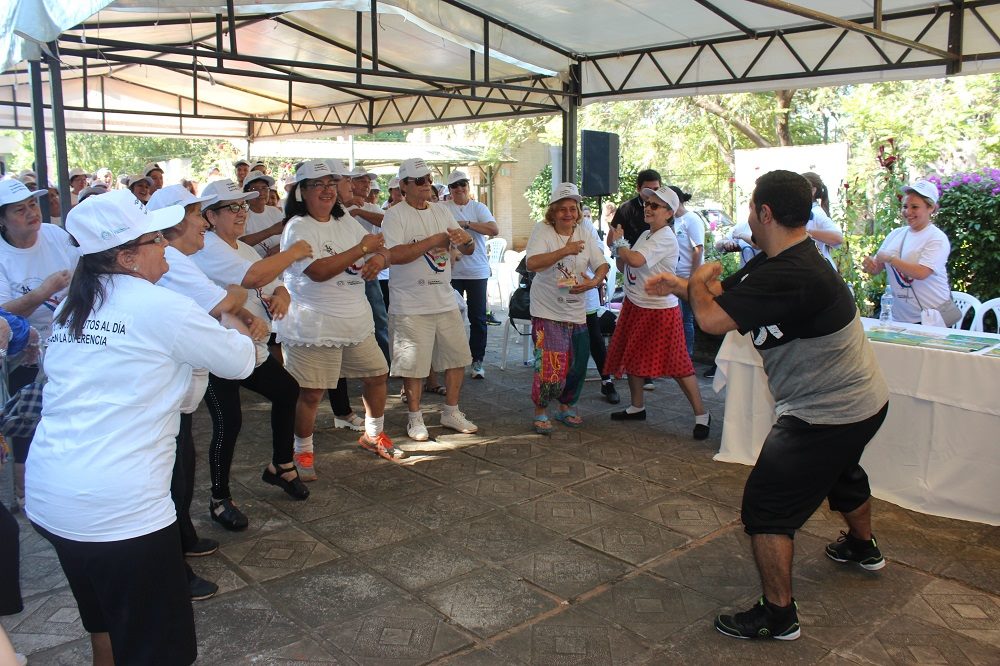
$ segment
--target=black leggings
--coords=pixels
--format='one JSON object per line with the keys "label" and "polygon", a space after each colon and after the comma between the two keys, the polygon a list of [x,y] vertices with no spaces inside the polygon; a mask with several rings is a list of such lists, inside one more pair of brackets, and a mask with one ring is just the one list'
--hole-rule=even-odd
{"label": "black leggings", "polygon": [[340,378],[335,388],[327,391],[332,410],[335,416],[339,418],[345,417],[353,412],[350,403],[347,387],[347,383],[345,378]]}
{"label": "black leggings", "polygon": [[[35,381],[39,371],[38,365],[34,366],[20,366],[10,371],[7,381],[10,395],[12,395],[21,388]],[[34,431],[28,437],[13,437],[9,439],[15,463],[25,463],[28,454],[30,443],[33,437]]]}
{"label": "black leggings", "polygon": [[186,552],[197,543],[198,537],[190,517],[190,508],[193,496],[195,473],[195,452],[192,428],[193,415],[182,413],[180,417],[180,428],[176,440],[176,455],[171,484],[171,496],[175,505],[182,546]]}
{"label": "black leggings", "polygon": [[242,423],[240,396],[241,386],[260,394],[271,402],[272,462],[275,466],[289,464],[293,458],[295,410],[299,389],[297,382],[273,356],[269,355],[265,362],[254,370],[250,376],[242,380],[226,380],[210,374],[208,387],[205,398],[213,424],[213,433],[209,451],[209,457],[213,499],[220,500],[230,498],[229,478],[233,454]]}
{"label": "black leggings", "polygon": [[596,365],[602,379],[609,379],[611,375],[607,375],[603,373],[607,352],[605,339],[600,328],[600,320],[596,312],[587,314],[586,321],[590,344],[590,354]]}
{"label": "black leggings", "polygon": [[0,502],[0,615],[12,615],[23,611],[23,606],[19,581],[20,564],[19,557],[19,527],[17,522],[4,505]]}

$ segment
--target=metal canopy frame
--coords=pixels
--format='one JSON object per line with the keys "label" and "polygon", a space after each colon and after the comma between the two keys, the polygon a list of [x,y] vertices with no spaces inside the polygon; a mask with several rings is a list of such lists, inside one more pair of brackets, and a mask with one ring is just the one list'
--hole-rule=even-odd
{"label": "metal canopy frame", "polygon": [[[480,41],[468,45],[468,77],[420,73],[386,59],[379,51],[379,1],[371,0],[367,11],[354,11],[354,44],[304,24],[308,11],[237,14],[234,0],[227,0],[225,13],[191,16],[170,15],[84,22],[62,33],[37,63],[0,74],[16,83],[0,87],[0,112],[7,106],[15,128],[27,127],[16,110],[32,108],[32,125],[39,127],[49,111],[57,135],[65,133],[64,113],[71,112],[100,117],[100,131],[115,130],[108,120],[121,114],[175,119],[181,134],[198,135],[189,128],[196,121],[221,121],[242,126],[247,141],[308,133],[370,133],[384,129],[511,118],[519,116],[561,114],[564,126],[563,174],[574,174],[578,106],[604,100],[729,92],[947,74],[1000,69],[1000,0],[951,0],[884,14],[882,0],[874,0],[871,16],[848,20],[783,0],[742,0],[748,4],[804,20],[791,27],[761,30],[736,17],[745,8],[734,1],[689,0],[719,20],[720,36],[603,53],[579,53],[473,4],[479,0],[437,0],[441,5],[459,11],[469,25],[481,24]],[[354,65],[253,55],[240,50],[240,31],[270,21],[321,48],[354,54]],[[148,91],[175,99],[176,111],[117,108],[108,103],[104,84],[143,88],[126,74],[137,65],[190,78],[190,93]],[[559,75],[528,73],[495,77],[490,37],[494,27],[567,65]],[[189,25],[192,37],[175,43],[141,43],[113,37],[117,31]],[[268,113],[249,113],[220,102],[203,99],[206,84],[272,103]],[[315,105],[297,102],[297,90],[327,90],[340,96],[337,102]],[[82,86],[82,98],[65,106],[53,87],[62,76],[62,86]],[[283,95],[253,89],[253,80],[286,83]],[[964,36],[970,26],[978,30],[975,48],[967,52]],[[46,77],[50,88],[47,102],[42,92]],[[58,146],[64,146],[64,136],[55,136]]]}

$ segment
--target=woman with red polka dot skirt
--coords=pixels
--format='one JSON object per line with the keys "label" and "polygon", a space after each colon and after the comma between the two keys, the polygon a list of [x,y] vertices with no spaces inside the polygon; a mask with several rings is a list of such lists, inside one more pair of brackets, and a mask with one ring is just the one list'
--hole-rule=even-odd
{"label": "woman with red polka dot skirt", "polygon": [[674,212],[679,206],[677,195],[667,186],[655,190],[644,188],[641,193],[644,202],[645,220],[650,228],[642,233],[630,249],[623,237],[623,231],[620,227],[609,230],[618,267],[624,274],[625,300],[608,351],[604,372],[619,377],[627,373],[632,402],[628,408],[611,414],[613,420],[646,420],[643,385],[646,377],[673,377],[691,405],[695,416],[693,437],[700,440],[709,437],[710,415],[705,410],[691,360],[687,353],[679,304],[676,295],[661,296],[646,294],[645,283],[648,278],[659,273],[674,271],[678,255],[678,243],[672,227]]}

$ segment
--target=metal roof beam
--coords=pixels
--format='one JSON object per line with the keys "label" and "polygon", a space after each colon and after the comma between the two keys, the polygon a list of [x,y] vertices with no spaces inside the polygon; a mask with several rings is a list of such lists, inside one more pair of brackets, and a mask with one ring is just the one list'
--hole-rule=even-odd
{"label": "metal roof beam", "polygon": [[464,3],[457,0],[438,0],[441,2],[459,9],[479,18],[483,19],[487,19],[491,22],[509,31],[567,58],[575,60],[579,57],[567,49],[505,21],[498,17],[469,6]]}

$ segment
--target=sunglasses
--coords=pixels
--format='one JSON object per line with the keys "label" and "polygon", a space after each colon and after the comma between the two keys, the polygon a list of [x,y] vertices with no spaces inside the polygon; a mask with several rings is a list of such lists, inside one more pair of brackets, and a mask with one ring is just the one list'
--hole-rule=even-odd
{"label": "sunglasses", "polygon": [[469,182],[464,180],[460,181],[448,185],[449,189],[457,189],[469,186]]}
{"label": "sunglasses", "polygon": [[154,244],[158,246],[166,243],[166,239],[162,233],[158,231],[152,239],[135,243],[135,246],[140,246],[145,245]]}
{"label": "sunglasses", "polygon": [[220,211],[226,209],[235,214],[241,211],[245,212],[249,210],[249,205],[246,201],[239,203],[235,203],[212,207],[207,210]]}
{"label": "sunglasses", "polygon": [[646,208],[650,208],[656,210],[662,208],[668,208],[668,206],[648,200],[643,202],[643,206]]}
{"label": "sunglasses", "polygon": [[407,182],[411,182],[416,185],[421,186],[426,184],[433,183],[433,178],[429,175],[424,176],[413,178],[407,178],[403,180]]}

